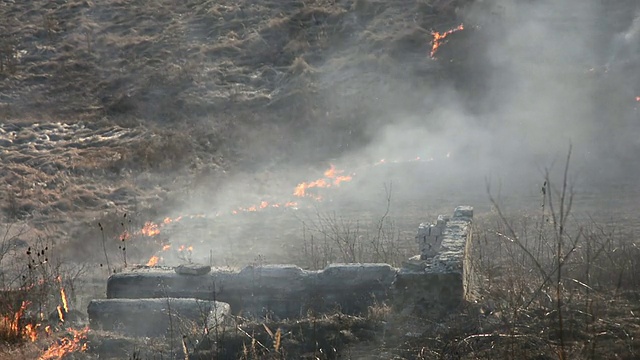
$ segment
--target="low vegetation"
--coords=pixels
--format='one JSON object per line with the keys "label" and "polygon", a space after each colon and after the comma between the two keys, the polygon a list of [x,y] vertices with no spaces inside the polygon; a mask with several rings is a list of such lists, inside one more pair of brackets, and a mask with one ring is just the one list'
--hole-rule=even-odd
{"label": "low vegetation", "polygon": [[[81,316],[72,317],[73,302],[61,297],[73,293],[79,279],[87,274],[82,267],[73,270],[56,259],[54,245],[44,241],[33,247],[19,248],[16,238],[25,234],[7,227],[2,243],[3,254],[9,255],[17,275],[12,282],[3,277],[2,340],[12,353],[60,338],[67,339],[67,352],[77,358],[129,358],[141,359],[165,356],[195,359],[281,359],[304,358],[325,359],[366,357],[419,359],[448,358],[569,359],[636,358],[639,350],[638,283],[635,274],[639,266],[640,252],[635,242],[620,229],[600,224],[594,220],[582,219],[572,213],[574,197],[569,181],[569,157],[564,174],[557,186],[549,172],[540,194],[541,206],[538,212],[505,212],[499,200],[489,195],[494,207],[491,213],[477,215],[473,228],[472,265],[481,285],[473,291],[473,296],[456,311],[441,318],[422,318],[413,314],[402,314],[385,304],[378,304],[359,316],[340,314],[311,314],[296,320],[249,319],[234,315],[223,327],[209,329],[198,324],[180,325],[176,321],[169,337],[146,342],[122,334],[83,330]],[[405,256],[397,251],[399,239],[389,221],[387,208],[377,224],[377,231],[368,232],[337,215],[316,214],[317,221],[310,225],[303,223],[305,236],[304,254],[309,266],[320,268],[333,261],[382,261]],[[122,271],[126,265],[126,254],[103,253],[111,258],[109,271]],[[119,225],[126,234],[131,223],[124,216]],[[313,239],[320,234],[321,247]],[[117,342],[121,350],[109,350]]]}

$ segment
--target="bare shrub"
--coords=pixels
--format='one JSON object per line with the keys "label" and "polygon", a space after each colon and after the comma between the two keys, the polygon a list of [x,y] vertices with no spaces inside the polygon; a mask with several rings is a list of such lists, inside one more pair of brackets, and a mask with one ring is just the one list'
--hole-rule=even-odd
{"label": "bare shrub", "polygon": [[330,212],[322,212],[317,209],[314,218],[300,220],[302,224],[304,249],[303,256],[307,266],[313,269],[321,269],[334,262],[357,263],[373,262],[377,263],[381,262],[393,265],[398,265],[406,258],[406,254],[401,251],[399,245],[401,241],[399,230],[389,215],[392,203],[392,186],[385,185],[386,197],[386,206],[383,213],[377,221],[355,219],[341,215],[334,211]]}
{"label": "bare shrub", "polygon": [[532,337],[543,340],[559,359],[578,358],[597,358],[611,350],[611,338],[604,342],[601,336],[603,331],[613,334],[616,343],[625,344],[615,350],[619,354],[635,353],[633,338],[613,328],[618,326],[605,319],[617,317],[620,310],[630,307],[629,301],[615,295],[635,284],[635,280],[626,275],[636,270],[638,265],[637,246],[633,241],[616,235],[614,230],[600,225],[593,221],[587,222],[579,220],[572,215],[573,194],[569,179],[569,166],[571,150],[569,150],[559,188],[555,186],[549,171],[546,171],[544,185],[541,189],[541,211],[539,215],[505,213],[497,200],[490,194],[490,199],[494,206],[493,215],[474,225],[473,267],[484,276],[484,286],[480,289],[481,321],[486,330],[500,328],[501,340],[506,346],[501,356],[516,358],[524,356],[523,342]]}

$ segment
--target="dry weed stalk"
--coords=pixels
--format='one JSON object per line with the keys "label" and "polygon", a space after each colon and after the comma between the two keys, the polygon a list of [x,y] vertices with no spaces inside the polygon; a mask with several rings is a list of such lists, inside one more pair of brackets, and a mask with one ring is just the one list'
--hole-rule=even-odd
{"label": "dry weed stalk", "polygon": [[544,171],[544,182],[541,189],[542,203],[541,217],[524,215],[518,223],[507,215],[488,189],[489,195],[497,219],[495,225],[488,227],[473,226],[475,232],[473,265],[487,279],[486,288],[481,289],[484,298],[481,313],[485,316],[498,318],[508,330],[503,339],[509,343],[508,358],[518,358],[523,350],[519,347],[532,336],[547,338],[546,343],[559,359],[574,358],[579,351],[580,356],[591,359],[599,357],[603,316],[613,311],[608,304],[617,303],[610,296],[631,284],[621,280],[616,284],[610,280],[638,267],[638,261],[619,261],[627,256],[619,249],[629,249],[629,253],[640,254],[632,251],[634,243],[622,237],[616,238],[614,231],[591,220],[586,223],[579,221],[572,213],[574,194],[569,179],[569,172],[572,150],[570,146],[565,162],[559,187],[555,187],[549,170]]}
{"label": "dry weed stalk", "polygon": [[392,203],[392,184],[388,185],[384,184],[385,194],[385,208],[379,219],[374,223],[357,219],[348,218],[335,212],[322,212],[316,207],[315,217],[307,220],[298,219],[302,224],[302,234],[304,247],[303,251],[304,259],[309,267],[315,269],[325,268],[328,264],[338,261],[347,263],[380,262],[398,265],[403,259],[403,254],[399,251],[400,231],[396,227],[390,216],[390,211]]}

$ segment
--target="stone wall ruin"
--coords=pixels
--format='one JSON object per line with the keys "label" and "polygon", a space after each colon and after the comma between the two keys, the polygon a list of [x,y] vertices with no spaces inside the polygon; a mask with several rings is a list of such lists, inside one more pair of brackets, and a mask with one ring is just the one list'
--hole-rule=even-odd
{"label": "stone wall ruin", "polygon": [[[382,303],[392,304],[397,311],[435,316],[442,315],[456,307],[469,296],[474,278],[468,257],[471,237],[470,225],[473,218],[473,207],[461,206],[455,209],[452,217],[439,216],[435,224],[420,224],[416,238],[421,254],[406,261],[399,269],[386,264],[332,264],[321,270],[313,271],[290,265],[249,266],[239,271],[212,269],[207,266],[186,265],[175,268],[154,268],[142,267],[128,272],[111,275],[107,283],[107,299],[93,300],[89,305],[89,317],[91,326],[105,329],[126,328],[134,326],[117,316],[118,310],[136,303],[138,309],[149,309],[156,315],[161,312],[163,299],[190,299],[178,301],[184,314],[189,314],[189,306],[197,306],[200,310],[203,304],[215,304],[215,309],[226,309],[223,315],[230,313],[259,318],[293,318],[335,311],[351,314],[366,314],[370,306]],[[161,319],[157,319],[160,329],[163,323]]]}

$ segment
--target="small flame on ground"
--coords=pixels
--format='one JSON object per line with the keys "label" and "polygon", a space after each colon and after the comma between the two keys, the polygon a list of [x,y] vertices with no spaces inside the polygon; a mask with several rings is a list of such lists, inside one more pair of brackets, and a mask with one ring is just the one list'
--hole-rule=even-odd
{"label": "small flame on ground", "polygon": [[59,320],[62,322],[64,322],[64,315],[62,307],[59,304],[56,308],[58,313]]}
{"label": "small flame on ground", "polygon": [[236,215],[242,212],[255,212],[269,208],[293,207],[297,206],[297,202],[275,203],[270,203],[266,201],[261,201],[259,205],[254,205],[247,207],[240,207],[231,211],[231,215]]}
{"label": "small flame on ground", "polygon": [[465,25],[461,24],[459,26],[453,29],[447,31],[443,33],[432,31],[433,40],[432,43],[432,48],[430,54],[430,58],[435,58],[435,54],[439,48],[444,42],[444,39],[449,35],[455,32],[459,31],[464,30],[464,26]]}
{"label": "small flame on ground", "polygon": [[184,245],[181,245],[178,249],[179,252],[186,251],[184,250],[192,252],[193,250],[193,246],[188,246],[188,247]]}
{"label": "small flame on ground", "polygon": [[[183,216],[182,215],[175,218],[165,217],[161,223],[159,224],[149,221],[145,222],[144,226],[138,233],[149,237],[153,237],[158,235],[161,233],[160,228],[163,226],[182,220]],[[204,217],[204,215],[189,215],[190,218]]]}
{"label": "small flame on ground", "polygon": [[20,335],[20,322],[23,316],[24,312],[30,303],[27,301],[23,301],[20,308],[13,315],[13,317],[4,315],[2,319],[4,329],[5,328],[8,328],[10,332],[14,335]]}
{"label": "small flame on ground", "polygon": [[640,102],[640,96],[638,96],[635,98],[637,102]]}
{"label": "small flame on ground", "polygon": [[[347,175],[338,175],[344,172],[341,170],[336,170],[335,166],[331,164],[329,169],[324,172],[325,178],[318,179],[314,181],[301,183],[296,186],[293,193],[294,196],[301,197],[308,196],[307,190],[311,188],[328,188],[334,186],[339,186],[343,182],[351,181],[353,176]],[[316,195],[315,200],[321,200],[322,198]]]}
{"label": "small flame on ground", "polygon": [[69,310],[67,298],[64,288],[61,288],[60,292],[64,311],[68,314]]}
{"label": "small flame on ground", "polygon": [[24,329],[24,335],[29,338],[30,342],[35,342],[37,339],[37,328],[41,325],[39,324],[35,325],[31,324],[27,324]]}
{"label": "small flame on ground", "polygon": [[151,237],[158,235],[160,232],[158,228],[158,225],[152,222],[146,222],[144,226],[141,231],[142,234]]}
{"label": "small flame on ground", "polygon": [[159,257],[154,255],[154,256],[151,257],[147,263],[146,266],[152,267],[157,265],[158,264],[160,259]]}
{"label": "small flame on ground", "polygon": [[56,341],[56,343],[52,344],[45,352],[40,355],[39,360],[44,360],[61,359],[70,353],[77,352],[83,352],[87,350],[87,346],[86,341],[89,328],[87,327],[82,330],[77,330],[70,328],[68,330],[73,337],[65,337]]}
{"label": "small flame on ground", "polygon": [[[323,172],[324,177],[313,181],[300,183],[294,188],[293,195],[297,197],[304,197],[311,198],[317,201],[323,201],[322,196],[314,194],[309,194],[308,190],[312,188],[321,188],[338,187],[341,183],[351,181],[355,172],[351,175],[342,175],[343,170],[338,170],[332,163],[329,168]],[[230,211],[230,214],[236,215],[242,212],[255,212],[269,208],[294,208],[298,206],[298,202],[292,201],[277,203],[272,203],[262,200],[259,204],[246,207],[239,207]],[[162,222],[158,224],[151,222],[146,222],[144,226],[137,234],[142,234],[151,237],[161,234],[160,229],[164,226],[181,220],[183,215],[173,219],[168,217],[164,218]],[[418,156],[410,160],[399,160],[389,161],[382,159],[372,165],[374,166],[389,163],[433,161],[433,157],[424,159]],[[438,33],[434,33],[435,38],[434,42],[435,50],[441,44],[441,40],[451,33],[464,29],[462,24],[456,28],[448,31],[442,34]],[[162,258],[157,255],[153,255],[148,261],[146,265],[152,267],[157,265]],[[180,252],[185,251],[193,251],[193,247],[189,246],[188,248],[183,245],[176,250]],[[166,244],[162,246],[162,251],[166,251],[170,249],[172,245]],[[188,215],[189,218],[200,218],[206,215]],[[447,157],[451,156],[448,152]],[[216,216],[221,215],[217,212]]]}
{"label": "small flame on ground", "polygon": [[119,239],[122,241],[126,241],[130,239],[130,233],[126,230],[125,230],[120,234]]}

